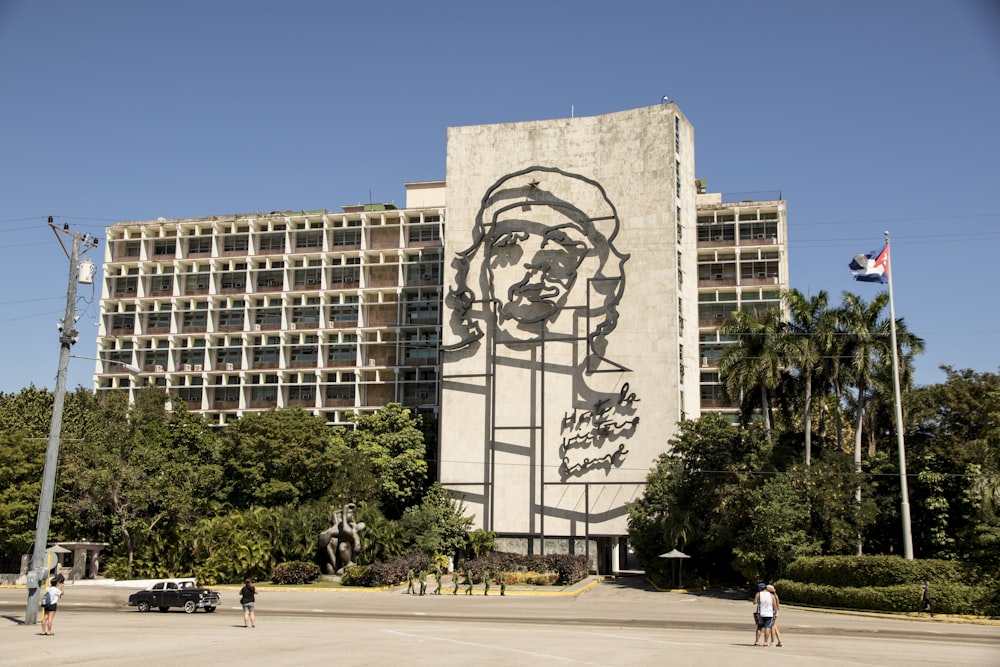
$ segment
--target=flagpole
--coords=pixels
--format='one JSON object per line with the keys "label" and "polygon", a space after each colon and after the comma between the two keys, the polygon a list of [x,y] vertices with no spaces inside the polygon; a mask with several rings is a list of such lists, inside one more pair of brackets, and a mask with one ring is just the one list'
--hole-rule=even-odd
{"label": "flagpole", "polygon": [[888,251],[887,271],[890,313],[892,356],[892,363],[896,429],[901,491],[901,513],[903,536],[903,545],[904,559],[913,560],[913,550],[906,464],[902,412],[895,309],[894,304],[890,241],[889,231],[885,230],[885,245]]}

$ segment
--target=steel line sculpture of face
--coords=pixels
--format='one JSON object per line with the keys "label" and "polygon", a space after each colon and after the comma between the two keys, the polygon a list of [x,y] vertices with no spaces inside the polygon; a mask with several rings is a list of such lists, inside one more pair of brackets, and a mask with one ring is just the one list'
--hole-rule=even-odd
{"label": "steel line sculpture of face", "polygon": [[578,270],[591,249],[581,226],[571,223],[552,225],[542,218],[563,217],[556,209],[548,206],[533,206],[530,211],[532,220],[512,219],[498,222],[487,235],[486,268],[491,299],[498,304],[498,323],[511,319],[523,324],[533,324],[550,318],[564,308],[578,278]]}
{"label": "steel line sculpture of face", "polygon": [[617,307],[625,286],[623,266],[629,255],[618,253],[613,244],[620,223],[614,207],[598,182],[556,168],[535,166],[504,176],[486,191],[472,230],[473,244],[457,253],[453,262],[455,285],[445,301],[452,309],[451,324],[460,341],[443,347],[446,351],[464,349],[480,339],[484,332],[478,321],[493,319],[495,340],[502,344],[531,343],[543,341],[586,339],[588,371],[603,358],[607,335],[617,326]]}

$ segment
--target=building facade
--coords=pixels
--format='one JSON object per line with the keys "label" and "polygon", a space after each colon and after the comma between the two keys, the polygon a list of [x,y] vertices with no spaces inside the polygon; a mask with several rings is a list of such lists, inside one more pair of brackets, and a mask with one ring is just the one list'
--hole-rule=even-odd
{"label": "building facade", "polygon": [[697,200],[697,267],[700,374],[700,406],[702,412],[721,412],[737,420],[740,406],[724,402],[718,364],[726,346],[734,342],[722,333],[721,328],[736,310],[764,311],[773,308],[785,308],[781,295],[788,287],[787,229],[786,206],[781,194],[773,192],[745,193],[724,196],[719,193],[705,193],[704,181],[699,181]]}
{"label": "building facade", "polygon": [[677,430],[677,421],[698,416],[698,322],[694,132],[674,103],[656,106],[592,117],[453,128],[448,133],[447,176],[448,224],[445,231],[445,299],[442,326],[442,383],[439,478],[476,516],[476,526],[496,532],[508,549],[536,553],[557,551],[587,554],[601,571],[617,570],[624,562],[628,502],[641,496],[648,471]]}
{"label": "building facade", "polygon": [[788,279],[785,208],[783,199],[707,194],[695,176],[693,127],[673,103],[597,116],[448,129],[446,181],[407,183],[406,207],[383,204],[344,206],[341,211],[296,211],[120,223],[107,229],[95,387],[98,393],[158,385],[219,426],[250,412],[298,405],[332,424],[347,424],[353,413],[373,412],[391,402],[439,416],[438,479],[475,517],[475,526],[495,532],[506,551],[585,553],[599,572],[615,571],[626,564],[627,503],[642,495],[647,473],[676,433],[678,421],[709,411],[738,412],[721,402],[717,364],[727,340],[718,331],[736,309],[777,306]]}
{"label": "building facade", "polygon": [[[407,208],[400,210],[390,204],[345,206],[341,212],[319,211],[284,212],[121,223],[107,228],[95,388],[99,393],[153,384],[183,400],[188,408],[221,425],[248,412],[298,405],[334,424],[345,424],[350,413],[374,411],[393,401],[420,411],[436,411],[438,403],[442,244],[445,209],[443,182],[407,184]],[[137,377],[128,372],[126,364],[141,369]]]}

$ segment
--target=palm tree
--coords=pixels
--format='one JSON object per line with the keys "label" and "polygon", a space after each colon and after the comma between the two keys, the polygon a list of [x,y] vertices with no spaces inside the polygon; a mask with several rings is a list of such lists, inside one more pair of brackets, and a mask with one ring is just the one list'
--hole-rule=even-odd
{"label": "palm tree", "polygon": [[740,402],[744,424],[748,419],[754,403],[751,397],[759,391],[761,411],[766,430],[771,432],[771,393],[781,384],[783,372],[787,365],[783,351],[785,346],[784,335],[786,328],[780,309],[772,308],[761,313],[743,310],[734,312],[732,320],[720,329],[721,335],[735,338],[735,342],[725,348],[719,364],[723,398],[731,403]]}
{"label": "palm tree", "polygon": [[804,408],[803,414],[805,437],[805,465],[811,465],[812,451],[812,399],[814,380],[822,371],[825,362],[834,348],[835,324],[833,313],[828,306],[829,297],[827,291],[821,291],[815,296],[807,297],[795,288],[783,294],[790,313],[787,351],[791,364],[797,368],[805,386]]}
{"label": "palm tree", "polygon": [[[844,291],[841,306],[834,315],[840,332],[844,337],[842,343],[852,382],[857,391],[855,407],[854,460],[857,471],[861,469],[861,449],[866,408],[867,393],[879,371],[878,364],[891,364],[891,322],[881,314],[888,304],[889,297],[887,291],[878,294],[867,304],[861,296]],[[908,332],[902,319],[896,321],[898,346],[906,352],[899,355],[901,359],[910,359],[914,353],[923,352],[923,340]],[[856,499],[860,505],[860,485],[856,492]],[[862,548],[859,534],[858,551],[859,556]]]}

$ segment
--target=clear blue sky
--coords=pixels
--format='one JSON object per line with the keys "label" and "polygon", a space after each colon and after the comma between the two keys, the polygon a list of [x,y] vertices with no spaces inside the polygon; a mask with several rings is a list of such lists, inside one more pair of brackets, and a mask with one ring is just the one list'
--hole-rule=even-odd
{"label": "clear blue sky", "polygon": [[[885,228],[892,233],[897,316],[926,341],[926,354],[917,360],[918,383],[942,381],[939,364],[996,372],[1000,366],[1000,315],[996,293],[1000,262],[1000,3],[995,0],[675,1],[386,2],[262,1],[0,0],[0,285],[0,391],[15,392],[29,385],[53,388],[59,348],[55,324],[64,308],[68,261],[45,221],[49,215],[79,231],[99,235],[113,222],[289,209],[319,209],[372,200],[404,203],[404,182],[444,178],[447,126],[591,115],[655,104],[668,94],[696,127],[696,170],[714,192],[781,190],[788,203],[791,285],[805,292],[850,290],[871,298],[878,287],[851,281],[846,265],[854,254],[880,247]],[[94,355],[99,292],[81,286],[78,355]],[[92,361],[72,360],[68,387],[91,386]]]}

